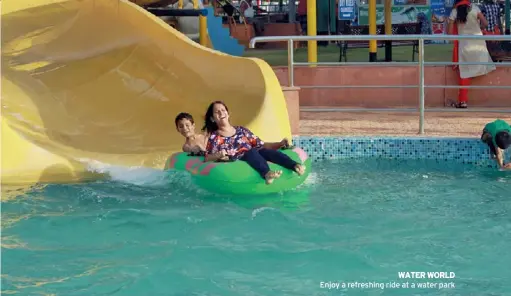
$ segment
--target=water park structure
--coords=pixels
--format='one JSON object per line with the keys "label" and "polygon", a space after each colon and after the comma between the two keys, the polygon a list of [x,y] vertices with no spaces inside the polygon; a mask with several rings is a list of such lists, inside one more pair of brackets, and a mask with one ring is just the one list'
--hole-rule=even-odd
{"label": "water park structure", "polygon": [[197,118],[201,118],[206,107],[212,101],[222,97],[232,110],[232,120],[246,126],[268,141],[277,141],[291,135],[284,96],[275,74],[269,65],[258,59],[238,58],[199,45],[168,25],[145,9],[127,0],[45,1],[2,1],[2,183],[70,182],[94,178],[87,166],[91,161],[123,166],[141,166],[162,169],[169,154],[181,150],[182,139],[173,125],[173,117],[182,110],[191,113]]}
{"label": "water park structure", "polygon": [[[186,109],[199,119],[208,103],[222,97],[233,110],[233,120],[245,125],[270,142],[299,134],[300,107],[337,107],[341,106],[386,107],[417,107],[417,89],[412,88],[418,77],[414,69],[405,66],[383,67],[328,67],[313,65],[298,68],[294,87],[310,84],[332,86],[327,88],[283,87],[290,84],[288,67],[272,68],[260,59],[240,57],[245,49],[233,38],[212,7],[202,6],[200,2],[179,1],[176,6],[157,8],[149,6],[157,1],[110,0],[106,1],[17,1],[9,0],[2,3],[2,183],[69,182],[99,177],[87,167],[93,161],[112,165],[162,168],[170,154],[179,150],[181,139],[171,123],[173,115]],[[477,105],[493,107],[509,107],[507,89],[495,88],[475,92]],[[447,66],[425,68],[425,84],[450,85],[456,79]],[[454,89],[439,89],[426,90],[426,106],[444,106]],[[509,86],[511,76],[508,67],[481,79],[478,84]],[[165,24],[164,17],[177,17],[185,27],[188,19],[196,23],[197,32],[182,33]],[[308,36],[317,35],[316,1],[308,0],[307,5]],[[317,63],[317,40],[308,40],[307,57],[309,63]],[[375,80],[382,86],[399,80],[405,87],[392,89],[383,93],[371,85]],[[377,61],[375,39],[369,45],[369,61]],[[375,10],[370,9],[370,33],[376,29]],[[361,84],[368,87],[357,90],[343,88],[347,84]],[[372,1],[368,5],[374,8],[376,2]]]}

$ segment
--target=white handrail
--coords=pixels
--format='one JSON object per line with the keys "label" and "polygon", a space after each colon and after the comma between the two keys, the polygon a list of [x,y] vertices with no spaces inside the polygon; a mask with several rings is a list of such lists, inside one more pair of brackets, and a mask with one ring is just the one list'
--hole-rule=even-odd
{"label": "white handrail", "polygon": [[[442,86],[437,85],[431,86],[426,86],[424,76],[424,65],[463,65],[498,64],[485,62],[476,63],[452,62],[424,62],[424,40],[447,40],[451,41],[458,40],[510,41],[511,43],[511,35],[438,35],[331,35],[309,36],[298,35],[296,36],[268,36],[252,38],[249,44],[249,48],[254,48],[256,43],[261,42],[287,42],[288,60],[288,74],[289,86],[294,87],[294,66],[316,65],[327,64],[331,65],[340,64],[386,66],[396,66],[396,64],[416,65],[419,69],[419,78],[418,85],[384,86],[366,86],[362,85],[352,86],[341,86],[343,87],[361,88],[365,87],[378,88],[394,88],[398,87],[407,88],[419,88],[419,110],[420,114],[419,123],[419,134],[424,134],[424,120],[425,106],[424,102],[425,92],[425,88],[480,88],[495,89],[500,88],[511,89],[511,86],[452,86],[454,85]],[[419,53],[419,57],[418,62],[396,63],[398,62],[372,63],[358,63],[354,62],[346,63],[294,63],[294,41],[366,41],[368,40],[389,41],[418,41]],[[340,86],[303,86],[307,88],[339,88]],[[499,66],[511,66],[511,63],[498,63]],[[368,111],[372,111],[376,109],[365,109]],[[471,109],[466,111],[480,111]]]}
{"label": "white handrail", "polygon": [[402,40],[406,41],[423,40],[447,40],[451,41],[458,40],[474,40],[497,41],[511,41],[511,35],[432,35],[417,35],[408,34],[404,35],[327,35],[307,36],[303,35],[289,36],[265,36],[252,38],[249,44],[250,48],[254,48],[256,42],[279,42],[292,40],[295,41],[363,41],[369,40],[390,41],[398,41]]}

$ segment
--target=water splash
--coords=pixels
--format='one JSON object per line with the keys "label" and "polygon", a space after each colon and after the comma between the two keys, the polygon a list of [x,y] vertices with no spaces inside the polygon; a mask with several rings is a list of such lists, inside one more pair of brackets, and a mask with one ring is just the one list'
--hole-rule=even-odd
{"label": "water splash", "polygon": [[266,211],[276,211],[278,210],[272,207],[262,207],[260,208],[254,209],[252,212],[251,218],[254,219],[255,219],[258,214],[263,212]]}
{"label": "water splash", "polygon": [[96,173],[107,174],[111,180],[124,183],[127,183],[139,186],[157,186],[157,187],[169,184],[169,175],[173,173],[146,167],[131,167],[111,165],[94,160],[84,159],[79,159],[80,162],[88,164],[87,165],[88,170]]}

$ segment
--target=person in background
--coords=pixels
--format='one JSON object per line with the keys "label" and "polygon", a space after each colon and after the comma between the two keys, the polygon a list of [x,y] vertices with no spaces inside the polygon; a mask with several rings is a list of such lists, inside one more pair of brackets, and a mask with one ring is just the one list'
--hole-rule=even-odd
{"label": "person in background", "polygon": [[485,0],[480,6],[480,10],[488,22],[488,25],[482,31],[484,35],[501,35],[502,31],[500,27],[501,7],[495,0]]}
{"label": "person in background", "polygon": [[511,143],[511,127],[505,120],[498,119],[485,125],[481,137],[482,142],[483,142],[489,146],[491,152],[492,158],[495,158],[500,169],[511,170],[511,163],[504,164],[504,150],[510,147]]}
{"label": "person in background", "polygon": [[[215,12],[216,10],[216,9],[220,9],[224,11],[224,12],[229,18],[233,18],[235,10],[236,10],[229,0],[216,0],[214,1],[212,1],[213,7],[215,7]],[[215,14],[217,13],[216,11]]]}
{"label": "person in background", "polygon": [[264,30],[264,24],[263,24],[256,18],[255,13],[255,9],[252,3],[252,0],[242,0],[240,3],[239,9],[241,14],[245,19],[247,23],[248,24],[252,24],[252,25],[254,29],[255,36],[260,36],[263,34]]}
{"label": "person in background", "polygon": [[[480,6],[481,11],[487,20],[488,22],[488,26],[482,29],[483,35],[502,35],[501,20],[501,5],[494,0],[485,0]],[[486,41],[487,47],[492,56],[498,54],[501,50],[501,41]]]}
{"label": "person in background", "polygon": [[[424,12],[421,12],[417,14],[417,20],[420,25],[420,29],[421,35],[431,35],[432,33],[432,26],[429,20]],[[431,41],[425,40],[426,45],[427,44],[431,43]]]}
{"label": "person in background", "polygon": [[421,35],[428,35],[432,34],[432,27],[429,20],[424,12],[421,12],[417,14],[417,21],[420,23],[421,27]]}
{"label": "person in background", "polygon": [[299,2],[297,12],[297,18],[300,24],[302,30],[302,34],[305,35],[307,35],[307,0],[299,0]]}
{"label": "person in background", "polygon": [[[174,26],[178,30],[189,38],[198,43],[200,38],[199,29],[199,16],[187,17],[163,16],[159,18],[167,23]],[[182,5],[183,3],[182,9],[193,9],[194,5],[192,0],[183,0]],[[178,9],[179,5],[179,1],[172,0],[165,3],[172,3],[164,7],[170,9]],[[198,5],[199,9],[204,9],[203,0],[198,0]]]}
{"label": "person in background", "polygon": [[[448,33],[452,35],[483,35],[480,27],[487,27],[488,23],[486,19],[477,6],[472,4],[467,0],[459,0],[455,2],[454,7],[449,17]],[[484,40],[454,40],[453,62],[470,63],[493,63]],[[470,86],[470,78],[488,74],[496,69],[495,64],[487,65],[482,64],[480,65],[454,65],[453,67],[458,73],[460,86]],[[457,108],[467,108],[468,96],[468,88],[459,89],[458,102],[453,106]]]}

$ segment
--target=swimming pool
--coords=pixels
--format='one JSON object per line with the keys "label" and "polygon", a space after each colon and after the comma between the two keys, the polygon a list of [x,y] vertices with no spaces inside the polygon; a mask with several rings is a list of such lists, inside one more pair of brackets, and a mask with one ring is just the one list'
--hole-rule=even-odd
{"label": "swimming pool", "polygon": [[[297,190],[263,199],[212,196],[193,187],[187,175],[135,170],[113,171],[113,180],[85,184],[53,185],[37,188],[2,204],[2,293],[17,292],[22,295],[43,294],[72,295],[407,295],[414,293],[425,295],[503,295],[511,290],[510,276],[511,208],[511,175],[491,168],[484,148],[474,141],[450,143],[446,140],[301,138],[296,142],[305,147],[316,160],[312,174],[305,184]],[[359,284],[367,283],[378,286],[389,282],[408,283],[454,283],[455,288],[406,289],[372,288],[370,293]],[[431,271],[455,272],[455,279],[398,279],[398,272]],[[359,282],[358,288],[341,288],[333,292],[320,282]],[[416,154],[429,151],[432,156],[414,160]],[[425,143],[428,151],[414,150]],[[369,142],[374,145],[368,152]]]}

